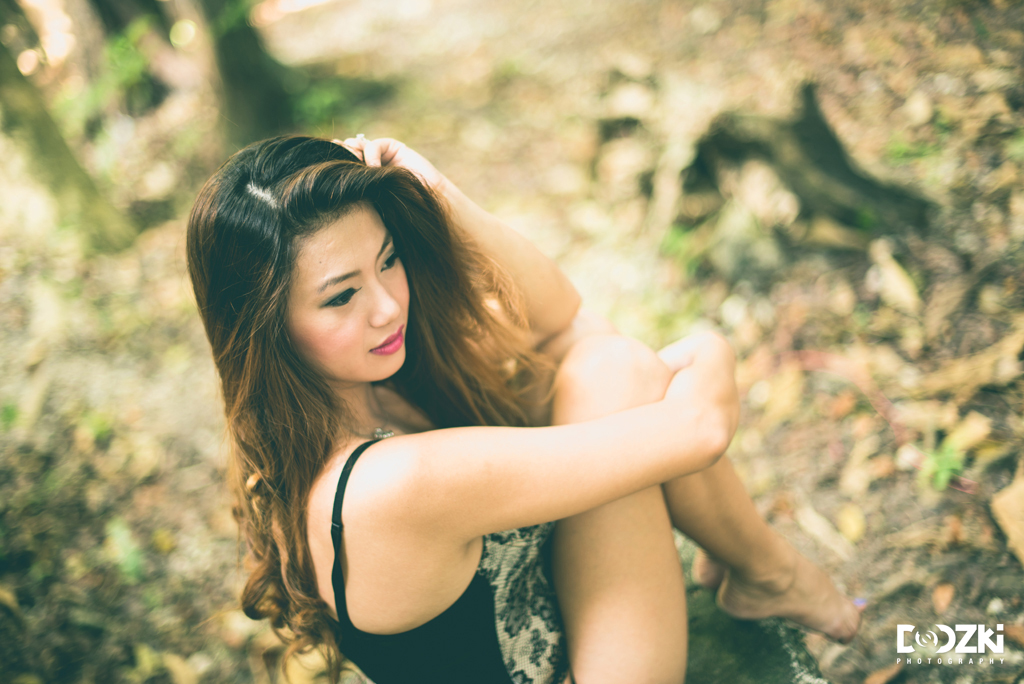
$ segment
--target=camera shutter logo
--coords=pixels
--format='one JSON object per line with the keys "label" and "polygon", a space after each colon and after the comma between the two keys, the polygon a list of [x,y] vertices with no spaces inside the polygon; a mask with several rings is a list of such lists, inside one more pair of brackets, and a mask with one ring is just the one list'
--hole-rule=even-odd
{"label": "camera shutter logo", "polygon": [[[1003,625],[999,623],[994,630],[980,624],[957,624],[953,629],[946,625],[934,625],[942,635],[942,639],[935,631],[918,632],[915,625],[898,624],[897,629],[897,652],[901,654],[916,652],[915,643],[924,650],[939,647],[933,653],[943,654],[952,650],[957,654],[979,654],[988,652],[1002,655],[1004,646]],[[913,643],[907,643],[910,632],[914,634]],[[961,633],[962,637],[957,641],[957,633]]]}

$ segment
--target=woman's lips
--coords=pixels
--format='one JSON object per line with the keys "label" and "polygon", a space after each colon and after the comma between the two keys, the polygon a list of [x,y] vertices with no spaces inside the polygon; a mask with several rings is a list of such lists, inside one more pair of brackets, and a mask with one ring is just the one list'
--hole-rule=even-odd
{"label": "woman's lips", "polygon": [[402,346],[404,341],[403,334],[404,324],[395,334],[386,339],[384,343],[376,348],[370,350],[372,353],[380,355],[389,355],[398,351]]}

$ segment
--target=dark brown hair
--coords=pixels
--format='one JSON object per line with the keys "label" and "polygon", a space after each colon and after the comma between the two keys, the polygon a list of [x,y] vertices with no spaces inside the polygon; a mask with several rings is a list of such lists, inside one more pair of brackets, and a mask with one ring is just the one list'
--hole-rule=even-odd
{"label": "dark brown hair", "polygon": [[307,507],[311,487],[337,448],[355,436],[347,430],[347,411],[325,381],[294,349],[285,326],[287,296],[298,238],[312,234],[361,203],[374,208],[389,231],[407,274],[410,292],[406,361],[391,380],[396,390],[440,427],[471,425],[527,425],[530,390],[551,370],[526,344],[524,316],[511,282],[498,266],[475,252],[451,225],[443,202],[412,173],[396,167],[368,167],[340,144],[296,135],[255,143],[232,156],[202,188],[192,210],[187,235],[188,269],[221,382],[231,446],[231,483],[236,495],[236,516],[247,544],[252,573],[242,593],[242,609],[253,619],[266,618],[289,645],[284,658],[323,645],[333,682],[340,677],[341,659],[334,622],[320,596],[307,543]]}

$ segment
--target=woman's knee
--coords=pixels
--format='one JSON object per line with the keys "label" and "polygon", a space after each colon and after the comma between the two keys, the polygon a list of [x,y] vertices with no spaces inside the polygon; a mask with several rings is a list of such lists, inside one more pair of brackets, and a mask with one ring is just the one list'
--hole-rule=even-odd
{"label": "woman's knee", "polygon": [[637,340],[619,335],[602,334],[588,337],[576,342],[566,355],[559,367],[555,381],[556,398],[560,392],[565,397],[601,395],[615,397],[621,400],[623,408],[659,400],[663,397],[671,378],[671,373],[655,352]]}

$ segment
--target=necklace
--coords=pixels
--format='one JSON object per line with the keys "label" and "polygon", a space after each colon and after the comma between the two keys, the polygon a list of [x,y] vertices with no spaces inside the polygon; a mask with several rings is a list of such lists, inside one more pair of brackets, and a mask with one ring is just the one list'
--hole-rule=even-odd
{"label": "necklace", "polygon": [[387,424],[392,421],[389,415],[377,398],[373,390],[373,385],[368,385],[368,394],[374,398],[378,410],[375,412],[384,416],[384,424],[373,429],[370,438],[372,439],[379,440],[394,436],[395,434],[394,430],[387,428]]}

